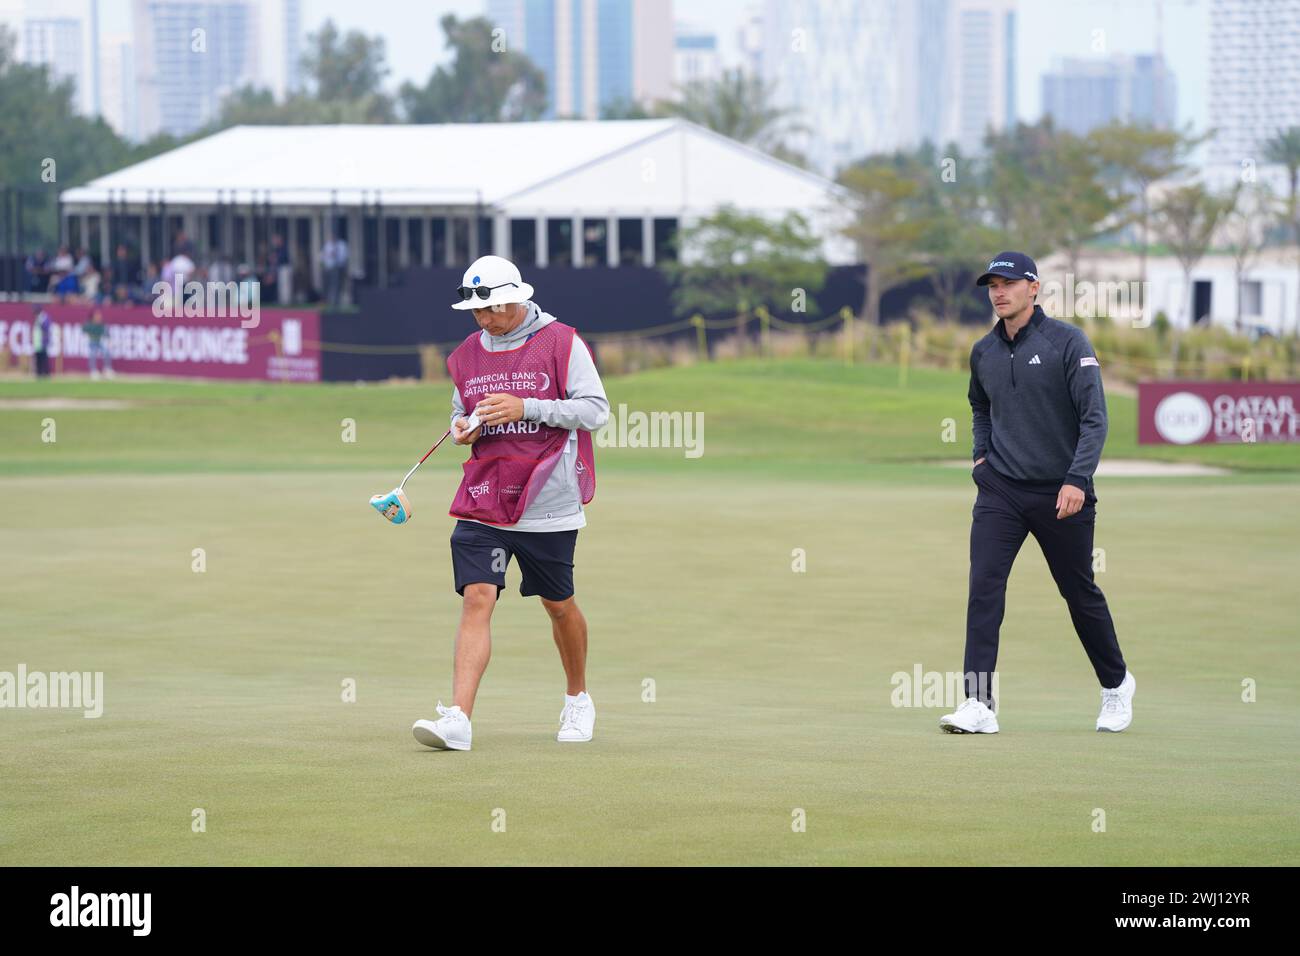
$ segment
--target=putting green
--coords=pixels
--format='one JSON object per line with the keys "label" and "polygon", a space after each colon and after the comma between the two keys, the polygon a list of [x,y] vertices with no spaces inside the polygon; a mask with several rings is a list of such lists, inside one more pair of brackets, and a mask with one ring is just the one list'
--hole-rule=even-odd
{"label": "putting green", "polygon": [[[451,647],[459,606],[451,587],[446,509],[459,469],[440,451],[408,485],[416,516],[405,528],[387,525],[366,500],[392,487],[414,460],[444,388],[261,389],[114,383],[105,389],[58,382],[39,394],[100,395],[138,403],[125,410],[0,411],[0,435],[14,451],[0,478],[0,671],[103,671],[103,717],[62,709],[0,709],[0,864],[848,864],[1292,864],[1300,861],[1294,733],[1300,714],[1293,580],[1300,563],[1300,484],[1283,449],[1259,473],[1215,478],[1108,480],[1099,484],[1098,539],[1107,568],[1100,574],[1138,690],[1133,728],[1119,736],[1095,733],[1098,687],[1035,544],[1028,541],[1012,574],[1000,665],[1000,735],[952,737],[937,730],[942,707],[893,707],[895,674],[960,668],[972,484],[966,474],[919,461],[962,456],[939,441],[939,419],[961,377],[939,374],[873,433],[859,421],[827,425],[827,466],[807,465],[804,436],[765,435],[763,409],[744,399],[754,363],[732,367],[672,370],[607,383],[614,404],[706,411],[706,454],[695,461],[672,449],[599,449],[600,487],[578,546],[578,596],[591,628],[589,686],[600,713],[592,744],[554,742],[564,682],[545,615],[535,599],[520,599],[515,567],[494,619],[494,656],[477,703],[471,753],[428,752],[410,737],[409,724],[449,698]],[[769,412],[831,400],[888,390],[885,371],[829,368],[825,376],[768,393]],[[57,418],[57,447],[37,446],[32,418]],[[361,440],[341,444],[338,424],[351,405]],[[206,832],[192,832],[194,810],[205,811]],[[1256,701],[1242,702],[1244,680],[1255,681]],[[344,681],[355,681],[356,702],[342,700]],[[38,395],[6,383],[3,396]]]}

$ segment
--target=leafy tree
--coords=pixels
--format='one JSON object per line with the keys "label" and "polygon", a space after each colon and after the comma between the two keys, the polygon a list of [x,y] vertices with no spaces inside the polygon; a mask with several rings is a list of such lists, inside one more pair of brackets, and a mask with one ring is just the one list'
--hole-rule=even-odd
{"label": "leafy tree", "polygon": [[1151,213],[1149,190],[1153,182],[1174,177],[1184,171],[1187,154],[1202,140],[1183,132],[1162,129],[1147,125],[1135,125],[1116,122],[1093,132],[1088,141],[1095,144],[1095,154],[1100,163],[1103,178],[1110,186],[1118,199],[1128,207],[1130,221],[1136,224],[1140,257],[1139,278],[1145,281],[1150,240]]}
{"label": "leafy tree", "polygon": [[390,71],[385,61],[386,56],[384,39],[380,36],[368,37],[359,31],[350,31],[343,36],[332,20],[327,20],[318,33],[309,34],[301,63],[308,80],[308,86],[317,99],[325,101],[353,101],[382,95],[382,83]]}
{"label": "leafy tree", "polygon": [[17,62],[14,55],[15,38],[0,25],[0,115],[8,119],[0,125],[0,183],[15,189],[22,209],[22,234],[13,238],[20,252],[40,247],[53,248],[58,237],[57,193],[133,161],[137,153],[101,119],[81,116],[74,111],[74,88],[71,80],[55,81],[46,67]]}
{"label": "leafy tree", "polygon": [[323,100],[308,94],[295,94],[282,101],[276,101],[270,90],[245,85],[223,99],[220,114],[215,122],[203,132],[203,136],[236,125],[375,124],[392,123],[394,118],[392,100],[381,94],[370,94],[353,100]]}
{"label": "leafy tree", "polygon": [[682,230],[678,235],[679,259],[660,263],[659,267],[673,287],[674,310],[681,315],[698,312],[707,315],[733,314],[763,305],[774,311],[788,312],[794,290],[803,288],[807,292],[806,307],[811,314],[817,311],[813,295],[823,287],[827,270],[819,238],[811,233],[807,219],[792,211],[779,221],[740,211],[732,206],[723,206],[715,213]]}
{"label": "leafy tree", "polygon": [[1020,124],[999,132],[990,132],[985,139],[987,151],[983,181],[993,225],[1005,235],[999,245],[1024,250],[1037,257],[1064,244],[1067,228],[1063,220],[1065,211],[1056,194],[1060,186],[1060,172],[1055,165],[1060,153],[1058,135],[1048,117],[1036,124]]}
{"label": "leafy tree", "polygon": [[1101,164],[1084,141],[1068,132],[1060,132],[1053,143],[1053,165],[1054,179],[1048,205],[1059,225],[1060,243],[1067,255],[1069,272],[1077,275],[1084,246],[1117,228],[1121,223],[1124,200],[1106,189],[1101,178]]}
{"label": "leafy tree", "polygon": [[484,17],[462,20],[449,13],[440,20],[447,45],[453,53],[450,65],[437,67],[423,87],[404,82],[399,92],[403,113],[409,123],[494,122],[536,120],[545,113],[547,102],[546,75],[523,54],[506,48],[501,40],[493,36],[494,25]]}
{"label": "leafy tree", "polygon": [[1158,235],[1169,248],[1182,267],[1189,328],[1199,317],[1193,314],[1191,273],[1210,247],[1215,233],[1233,201],[1232,197],[1217,197],[1198,182],[1171,188],[1155,203],[1153,220]]}
{"label": "leafy tree", "polygon": [[867,270],[861,316],[869,325],[877,325],[880,320],[880,301],[886,291],[900,284],[925,275],[931,268],[917,255],[921,238],[932,225],[922,217],[918,197],[920,187],[911,171],[890,158],[875,157],[849,167],[841,174],[840,181],[852,194],[852,220],[843,233],[853,241]]}
{"label": "leafy tree", "polygon": [[1228,203],[1220,230],[1227,250],[1233,258],[1236,289],[1236,329],[1241,332],[1243,327],[1242,292],[1245,280],[1267,241],[1268,211],[1276,205],[1276,199],[1265,184],[1248,185],[1239,182],[1226,198]]}
{"label": "leafy tree", "polygon": [[958,322],[961,318],[961,304],[968,296],[972,267],[983,255],[992,253],[1000,237],[988,224],[979,166],[972,158],[962,156],[959,148],[953,143],[942,160],[928,144],[917,151],[917,180],[921,190],[916,198],[924,227],[917,240],[917,254],[928,266],[928,278],[938,303],[940,315],[947,321]]}

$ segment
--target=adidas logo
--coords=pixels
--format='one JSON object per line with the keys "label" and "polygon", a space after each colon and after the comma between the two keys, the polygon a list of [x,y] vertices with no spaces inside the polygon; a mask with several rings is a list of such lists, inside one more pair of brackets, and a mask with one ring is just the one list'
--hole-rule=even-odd
{"label": "adidas logo", "polygon": [[1036,354],[1029,360],[1028,364],[1042,364],[1039,356],[1040,355]]}

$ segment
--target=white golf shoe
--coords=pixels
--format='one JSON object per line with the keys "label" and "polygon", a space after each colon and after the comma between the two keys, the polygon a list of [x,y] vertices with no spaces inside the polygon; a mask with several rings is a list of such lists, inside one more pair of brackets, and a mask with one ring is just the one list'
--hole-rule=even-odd
{"label": "white golf shoe", "polygon": [[995,713],[978,699],[973,697],[965,700],[954,713],[948,714],[940,718],[940,726],[946,733],[998,733],[999,729]]}
{"label": "white golf shoe", "polygon": [[442,716],[436,721],[422,719],[416,721],[412,728],[413,735],[417,741],[426,746],[439,749],[466,751],[470,750],[472,733],[470,720],[462,711],[460,706],[444,707],[439,700],[436,710]]}
{"label": "white golf shoe", "polygon": [[572,703],[566,703],[560,716],[560,727],[557,737],[557,742],[586,742],[592,739],[596,715],[594,704],[588,693],[583,690]]}
{"label": "white golf shoe", "polygon": [[1101,688],[1102,703],[1096,725],[1096,731],[1120,732],[1126,729],[1132,721],[1132,704],[1136,683],[1134,677],[1128,671],[1119,686],[1113,689]]}

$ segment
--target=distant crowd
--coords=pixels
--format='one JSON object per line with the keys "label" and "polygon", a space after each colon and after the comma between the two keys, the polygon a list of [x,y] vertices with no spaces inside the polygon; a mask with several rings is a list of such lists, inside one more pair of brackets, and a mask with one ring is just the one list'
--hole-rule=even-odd
{"label": "distant crowd", "polygon": [[320,253],[325,290],[313,288],[309,268],[296,269],[281,235],[273,235],[269,248],[260,248],[255,267],[245,262],[237,265],[218,253],[205,262],[198,261],[193,242],[181,231],[173,238],[171,258],[143,263],[139,254],[120,243],[106,266],[83,247],[60,246],[54,256],[39,248],[26,257],[24,264],[23,291],[29,294],[49,294],[61,302],[72,301],[121,304],[150,304],[154,298],[153,290],[158,282],[173,283],[179,275],[183,282],[259,283],[259,300],[262,305],[288,304],[305,301],[324,301],[334,307],[340,303],[347,279],[348,247],[346,241],[337,237],[326,242]]}

